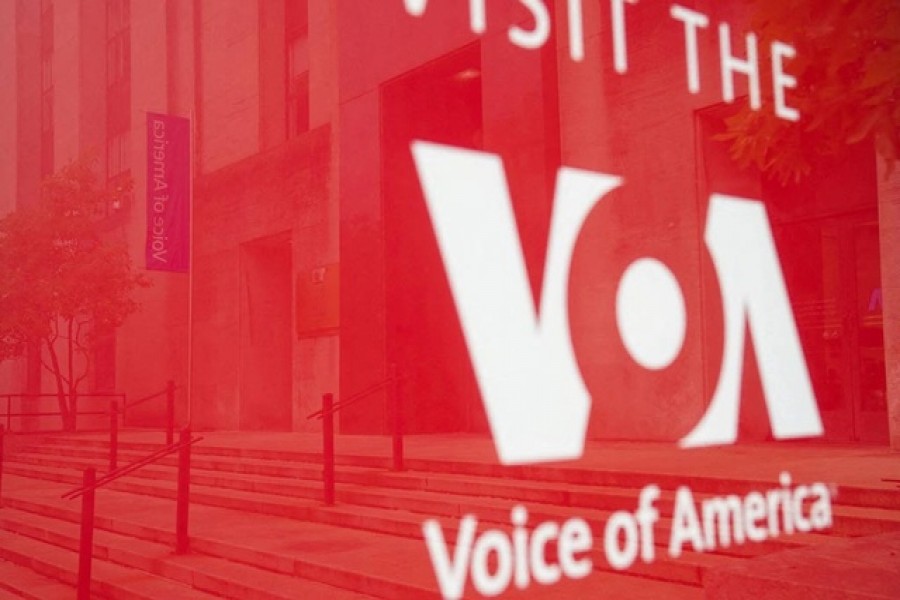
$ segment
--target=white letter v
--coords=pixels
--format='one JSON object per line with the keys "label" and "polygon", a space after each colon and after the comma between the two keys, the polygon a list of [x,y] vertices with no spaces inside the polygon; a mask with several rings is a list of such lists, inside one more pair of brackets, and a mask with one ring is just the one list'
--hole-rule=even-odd
{"label": "white letter v", "polygon": [[591,400],[577,366],[570,338],[567,309],[569,269],[575,242],[584,220],[601,197],[622,183],[619,177],[564,167],[558,172],[539,313],[535,310],[502,162],[497,155],[418,141],[412,143],[412,151],[477,379],[500,461],[506,465],[579,458],[583,451]]}
{"label": "white letter v", "polygon": [[457,539],[452,561],[449,556],[449,552],[440,523],[436,520],[430,519],[423,523],[423,533],[441,593],[444,599],[451,600],[462,598],[474,536],[477,525],[477,519],[471,515],[467,515],[462,519],[457,535]]}

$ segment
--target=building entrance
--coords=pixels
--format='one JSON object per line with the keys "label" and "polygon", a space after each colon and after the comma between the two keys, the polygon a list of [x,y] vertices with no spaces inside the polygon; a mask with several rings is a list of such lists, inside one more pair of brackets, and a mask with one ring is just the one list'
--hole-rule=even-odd
{"label": "building entrance", "polygon": [[781,225],[783,235],[794,240],[791,247],[797,265],[805,265],[809,273],[802,285],[796,285],[794,303],[797,322],[817,396],[827,439],[840,441],[886,442],[888,438],[887,423],[884,350],[877,213],[873,210],[862,210],[834,216]]}
{"label": "building entrance", "polygon": [[861,144],[846,147],[836,156],[816,157],[805,176],[785,181],[762,175],[753,168],[740,169],[727,154],[728,146],[717,140],[730,109],[719,105],[700,112],[698,121],[707,192],[717,191],[764,200],[771,223],[808,369],[825,430],[824,437],[828,441],[883,443],[888,442],[888,427],[877,194],[876,156],[871,145]]}
{"label": "building entrance", "polygon": [[292,363],[291,334],[292,265],[290,236],[286,233],[258,239],[241,245],[240,268],[240,424],[241,430],[291,430]]}
{"label": "building entrance", "polygon": [[[410,140],[426,139],[473,148],[482,145],[482,101],[480,47],[476,44],[434,61],[384,86],[381,94],[383,130],[384,215],[386,248],[385,292],[388,360],[405,376],[399,391],[408,400],[405,407],[407,428],[419,432],[474,430],[486,431],[486,422],[461,332],[455,319],[455,309],[442,271],[432,268],[441,263],[410,153]],[[440,98],[441,106],[435,106],[435,98]]]}

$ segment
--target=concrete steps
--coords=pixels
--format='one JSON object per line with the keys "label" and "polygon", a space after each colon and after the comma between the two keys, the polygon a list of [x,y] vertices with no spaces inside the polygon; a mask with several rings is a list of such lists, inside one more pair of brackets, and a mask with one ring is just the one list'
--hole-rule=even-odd
{"label": "concrete steps", "polygon": [[[93,554],[95,559],[109,562],[180,583],[197,591],[229,598],[256,598],[268,600],[293,600],[297,598],[334,598],[338,600],[359,600],[370,597],[318,583],[291,577],[219,558],[197,554],[183,557],[173,556],[171,546],[102,529],[95,532]],[[79,524],[7,507],[0,516],[0,529],[75,552],[79,546]]]}
{"label": "concrete steps", "polygon": [[[600,585],[629,591],[615,598],[655,592],[645,597],[700,598],[705,573],[754,557],[797,547],[829,544],[841,538],[900,530],[900,491],[841,487],[832,530],[824,534],[801,534],[735,546],[712,553],[686,552],[674,560],[666,554],[675,486],[689,484],[697,500],[717,494],[770,489],[774,483],[704,477],[678,478],[672,476],[547,466],[512,468],[487,463],[410,459],[405,472],[391,472],[386,457],[342,454],[337,457],[337,506],[322,506],[320,456],[314,452],[228,446],[199,443],[192,450],[192,549],[197,553],[188,557],[171,557],[174,538],[175,456],[122,478],[98,492],[97,527],[105,533],[94,547],[100,559],[150,575],[167,577],[205,592],[227,597],[362,597],[407,598],[437,597],[436,583],[422,537],[422,522],[428,518],[438,518],[449,541],[455,540],[460,517],[468,513],[476,515],[481,525],[510,530],[510,509],[523,503],[529,511],[529,524],[578,516],[589,520],[595,535],[592,557],[596,569],[587,579],[526,591],[531,596],[578,597]],[[6,510],[0,510],[2,532],[70,551],[77,539],[78,503],[59,499],[59,494],[81,483],[81,470],[91,465],[104,473],[109,452],[104,440],[57,436],[35,441],[7,458],[5,473],[20,484],[21,492],[4,492]],[[657,559],[650,565],[637,562],[625,572],[613,572],[602,553],[603,524],[614,510],[634,510],[640,488],[651,482],[664,488],[657,506],[663,516],[656,528]],[[120,466],[159,448],[161,444],[125,441],[119,447]],[[292,588],[302,584],[327,585],[331,594]],[[341,550],[321,557],[321,550],[334,547]],[[256,523],[271,535],[247,528]],[[227,531],[209,525],[221,522]]]}
{"label": "concrete steps", "polygon": [[[421,541],[375,533],[359,536],[354,530],[261,514],[249,520],[238,511],[209,506],[193,506],[192,514],[191,546],[194,551],[286,575],[297,576],[342,588],[361,589],[381,598],[413,599],[438,597]],[[125,492],[104,490],[98,497],[98,512],[107,515],[118,513],[110,507],[146,505],[140,522],[120,516],[98,516],[96,524],[98,529],[137,539],[160,543],[172,548],[171,502],[159,498],[141,497]],[[597,571],[586,580],[562,583],[548,588],[529,588],[527,597],[579,597],[584,590],[575,584],[590,585],[592,589],[624,590],[618,597],[673,598],[699,600],[703,592],[696,587],[658,581],[643,581],[632,576]],[[5,505],[25,515],[67,522],[73,529],[79,518],[78,506],[48,492],[25,500],[17,494],[7,496]],[[242,535],[241,527],[252,529],[255,536]],[[273,545],[273,530],[283,542]],[[640,595],[634,596],[635,581],[639,581]],[[560,596],[565,589],[582,590]],[[224,527],[209,526],[220,522]]]}
{"label": "concrete steps", "polygon": [[[527,482],[561,484],[555,489],[567,499],[564,504],[577,506],[578,488],[596,489],[606,487],[635,490],[653,482],[665,490],[673,490],[687,484],[698,498],[704,495],[739,494],[767,489],[774,486],[774,481],[754,480],[736,477],[681,476],[668,474],[579,468],[566,465],[513,467],[481,462],[407,458],[408,473],[414,478],[431,480],[434,475],[459,475],[464,480],[480,476],[495,482],[513,481],[517,485]],[[321,454],[314,452],[200,445],[194,447],[194,461],[206,461],[203,467],[218,470],[249,469],[251,473],[280,476],[307,477],[306,473],[312,473],[311,477],[318,480],[321,476]],[[842,485],[836,501],[841,505],[893,509],[900,505],[900,486],[879,489]],[[51,455],[59,453],[58,446],[74,451],[77,456],[87,456],[104,460],[108,457],[108,444],[105,440],[66,436],[53,436],[37,440],[33,450]],[[357,454],[339,453],[336,457],[336,465],[391,476],[396,474],[386,471],[391,467],[390,458]],[[120,442],[120,464],[124,464],[124,457],[139,457],[163,445],[145,442]],[[174,458],[170,457],[167,462],[174,465]],[[255,471],[269,468],[269,473]]]}
{"label": "concrete steps", "polygon": [[[369,577],[354,570],[352,562],[333,556],[337,548],[355,548],[356,535],[334,537],[327,526],[307,525],[292,519],[262,515],[248,519],[245,512],[193,504],[191,511],[191,552],[261,569],[274,575],[301,576],[308,581],[323,583],[334,588],[368,588],[381,591],[380,597],[404,597],[413,598],[430,594],[424,578],[421,584],[393,581],[383,574]],[[174,543],[174,505],[169,500],[104,489],[102,495],[98,493],[98,515],[95,523],[97,530],[139,541],[161,544],[171,553]],[[14,494],[5,498],[5,506],[37,519],[51,519],[74,527],[80,520],[79,506],[48,492],[29,495],[28,499]],[[408,546],[391,544],[391,550],[402,555],[412,549]],[[274,532],[285,547],[269,548],[269,542],[276,538]],[[139,504],[142,511],[135,513],[119,509]],[[331,545],[321,543],[327,537],[331,537]],[[256,536],[245,535],[251,529]],[[391,536],[380,536],[393,542]],[[321,559],[324,554],[333,560]]]}
{"label": "concrete steps", "polygon": [[[97,597],[119,600],[154,600],[159,598],[211,600],[217,597],[166,578],[138,572],[105,560],[95,559],[92,565],[92,594]],[[65,588],[51,587],[46,590],[54,595],[42,596],[46,598],[70,598],[74,596],[72,592],[77,581],[78,557],[76,553],[52,544],[16,534],[2,528],[0,532],[0,558],[14,565],[27,568],[40,576],[65,583]],[[58,592],[64,592],[69,595],[54,596]]]}
{"label": "concrete steps", "polygon": [[[446,528],[455,535],[457,519],[468,513],[476,514],[480,521],[504,527],[509,525],[510,509],[516,504],[508,499],[485,496],[449,495],[406,489],[389,489],[351,484],[339,486],[337,495],[338,507],[324,508],[316,501],[321,497],[320,483],[229,473],[210,474],[201,471],[192,475],[193,501],[202,504],[235,508],[246,505],[253,511],[414,538],[421,539],[421,523],[428,517],[442,517],[453,520]],[[110,485],[113,489],[166,498],[173,498],[175,473],[173,469],[151,466]],[[827,541],[827,536],[816,534],[803,534],[771,540],[763,543],[735,545],[716,553],[730,556],[756,556],[774,551]],[[578,509],[546,503],[528,502],[531,523],[552,520],[562,522],[576,514],[595,524],[605,523],[611,514],[609,510]],[[665,579],[696,584],[695,553],[686,553],[674,566],[667,569]],[[73,484],[78,484],[78,475],[60,468],[38,467],[26,471],[13,464],[10,471]],[[663,517],[656,528],[655,542],[663,548],[669,536],[671,520]],[[635,502],[633,494],[618,506],[627,506]],[[476,483],[472,483],[467,491],[481,491]],[[677,575],[678,570],[688,569],[689,575]],[[663,570],[662,561],[658,561],[658,570]]]}
{"label": "concrete steps", "polygon": [[29,569],[24,569],[13,563],[0,559],[0,600],[14,599],[39,600],[44,600],[48,598],[70,598],[75,596],[75,588],[37,573]]}
{"label": "concrete steps", "polygon": [[[568,508],[579,508],[579,514],[603,523],[612,511],[635,507],[637,490],[624,487],[573,485],[562,486],[541,481],[503,480],[481,476],[410,472],[398,473],[364,467],[342,467],[337,470],[338,500],[342,503],[451,517],[474,512],[489,522],[508,524],[509,505],[496,499],[526,503],[536,519],[562,518],[573,514]],[[321,468],[317,465],[240,458],[210,460],[199,452],[192,462],[192,484],[202,489],[201,498],[215,503],[216,490],[231,490],[311,500],[321,499]],[[28,474],[75,485],[81,481],[73,468],[97,467],[101,472],[106,464],[97,458],[62,458],[40,453],[23,453],[11,460],[8,470],[13,473]],[[850,536],[873,535],[900,529],[900,512],[878,507],[855,507],[835,505],[835,524],[830,534]],[[175,481],[174,458],[143,469],[126,479],[112,485],[118,489],[172,497],[174,487],[155,486],[151,481]],[[762,544],[746,544],[725,550],[731,554],[752,555],[824,541],[828,536],[817,534],[803,534],[769,540]],[[662,515],[658,540],[668,536],[674,492],[664,489],[657,505]],[[418,528],[414,531],[393,529],[386,532],[417,537],[421,533]],[[140,457],[132,451],[122,451],[120,463]],[[66,448],[66,457],[75,455],[76,451]],[[710,494],[694,494],[698,501]],[[85,451],[105,456],[105,451]],[[900,505],[900,494],[893,499]]]}

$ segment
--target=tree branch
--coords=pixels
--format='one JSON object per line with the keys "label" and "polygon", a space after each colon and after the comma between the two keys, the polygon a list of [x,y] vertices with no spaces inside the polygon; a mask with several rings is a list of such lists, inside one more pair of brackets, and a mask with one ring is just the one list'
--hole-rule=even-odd
{"label": "tree branch", "polygon": [[90,324],[90,319],[84,320],[76,320],[75,323],[74,345],[84,359],[84,371],[75,381],[74,387],[76,387],[87,378],[90,372],[91,363],[90,350],[90,346],[82,342],[82,331],[84,326]]}
{"label": "tree branch", "polygon": [[76,344],[79,353],[83,356],[84,360],[84,370],[82,374],[76,379],[75,384],[76,388],[80,383],[86,379],[90,372],[91,364],[89,348]]}
{"label": "tree branch", "polygon": [[[52,367],[47,369],[56,379],[59,384],[65,383],[68,387],[71,383],[64,375],[61,368],[55,346],[58,335],[46,337],[44,341],[50,353],[52,362]],[[41,362],[45,365],[42,357]]]}
{"label": "tree branch", "polygon": [[42,367],[46,369],[50,374],[55,375],[57,375],[50,364],[49,366],[42,356],[40,359],[40,363]]}
{"label": "tree branch", "polygon": [[81,337],[82,327],[87,322],[75,320],[76,325],[74,337],[74,341],[75,345],[79,350],[83,350],[84,346],[81,341]]}
{"label": "tree branch", "polygon": [[89,374],[90,370],[88,365],[86,364],[84,371],[76,380],[74,386],[74,390],[86,379]]}
{"label": "tree branch", "polygon": [[52,371],[57,387],[57,395],[58,403],[64,427],[68,427],[68,425],[71,421],[69,408],[65,396],[65,391],[58,358],[53,344],[48,337],[45,340],[52,363],[53,367]]}

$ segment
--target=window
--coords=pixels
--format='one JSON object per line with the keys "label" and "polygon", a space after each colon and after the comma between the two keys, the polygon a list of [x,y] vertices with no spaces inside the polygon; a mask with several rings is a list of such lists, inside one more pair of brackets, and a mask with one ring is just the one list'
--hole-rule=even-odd
{"label": "window", "polygon": [[47,55],[42,57],[41,72],[41,82],[42,90],[47,90],[52,87],[52,55]]}
{"label": "window", "polygon": [[107,66],[107,177],[112,180],[128,170],[130,166],[131,72],[130,49],[130,7],[129,0],[107,0],[107,33],[106,52]]}
{"label": "window", "polygon": [[54,42],[53,27],[54,23],[52,3],[45,1],[42,5],[40,34],[41,38],[41,176],[48,176],[53,170],[54,155],[53,112],[53,72],[52,67]]}
{"label": "window", "polygon": [[110,136],[107,142],[107,164],[111,179],[129,169],[130,161],[130,131]]}
{"label": "window", "polygon": [[107,83],[110,87],[127,79],[128,71],[128,67],[130,63],[130,45],[127,30],[115,33],[107,42]]}
{"label": "window", "polygon": [[129,0],[108,0],[107,5],[107,24],[109,33],[120,32],[129,28],[130,24],[130,4]]}
{"label": "window", "polygon": [[48,1],[42,2],[41,25],[41,53],[44,58],[52,54],[54,45],[53,26],[54,19],[53,16],[53,5]]}
{"label": "window", "polygon": [[306,0],[286,0],[285,9],[285,43],[286,65],[286,109],[287,137],[291,138],[308,131],[310,126],[309,115],[309,64],[308,41],[308,13]]}
{"label": "window", "polygon": [[290,79],[289,85],[290,87],[288,95],[288,137],[294,137],[309,130],[309,85],[308,72],[304,72]]}

